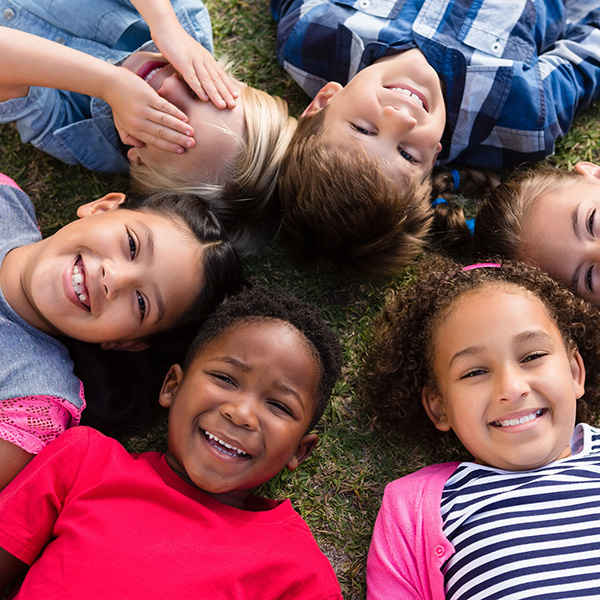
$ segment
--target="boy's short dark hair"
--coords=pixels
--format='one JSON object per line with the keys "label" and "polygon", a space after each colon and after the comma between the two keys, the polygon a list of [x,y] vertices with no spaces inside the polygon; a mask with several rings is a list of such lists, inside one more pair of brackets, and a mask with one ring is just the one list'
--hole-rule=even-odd
{"label": "boy's short dark hair", "polygon": [[302,259],[324,258],[365,275],[379,277],[396,275],[413,260],[422,249],[431,226],[432,212],[429,201],[431,190],[429,178],[422,182],[409,182],[403,190],[385,174],[377,160],[360,151],[350,152],[325,143],[321,137],[326,107],[313,116],[301,118],[281,165],[278,188],[279,198],[282,208],[282,240],[296,257]]}
{"label": "boy's short dark hair", "polygon": [[307,304],[294,297],[259,286],[253,286],[245,289],[237,295],[227,298],[203,324],[191,345],[184,361],[184,370],[188,369],[195,357],[204,347],[228,328],[235,325],[267,319],[276,319],[288,323],[304,335],[320,367],[320,379],[318,389],[318,396],[313,415],[308,430],[312,429],[320,419],[326,407],[334,385],[340,374],[341,366],[341,346],[338,338],[325,321],[316,307]]}

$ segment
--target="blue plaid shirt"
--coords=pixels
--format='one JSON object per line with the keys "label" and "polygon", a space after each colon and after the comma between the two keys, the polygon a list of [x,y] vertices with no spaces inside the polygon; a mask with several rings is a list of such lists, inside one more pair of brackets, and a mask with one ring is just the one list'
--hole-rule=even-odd
{"label": "blue plaid shirt", "polygon": [[502,168],[528,161],[537,161],[554,152],[555,140],[566,133],[576,115],[600,97],[600,0],[570,0],[568,7],[558,0],[314,0],[271,0],[272,14],[279,23],[277,37],[277,55],[284,67],[309,95],[313,96],[324,83],[331,80],[346,84],[358,71],[384,56],[417,47],[423,53],[442,80],[446,100],[447,124],[437,165],[455,161],[486,168]]}

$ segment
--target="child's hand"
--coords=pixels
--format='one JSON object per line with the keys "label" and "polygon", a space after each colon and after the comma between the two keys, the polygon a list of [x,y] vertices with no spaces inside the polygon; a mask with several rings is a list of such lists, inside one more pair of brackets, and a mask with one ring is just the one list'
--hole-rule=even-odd
{"label": "child's hand", "polygon": [[124,144],[139,147],[149,144],[174,153],[180,153],[194,145],[193,128],[189,125],[187,116],[178,108],[157,94],[155,90],[142,79],[125,68],[117,67],[112,81],[103,97],[112,107],[116,130]]}
{"label": "child's hand", "polygon": [[178,31],[173,31],[168,24],[152,31],[153,39],[162,54],[181,75],[201,101],[210,101],[218,108],[234,108],[239,92],[238,88],[208,50],[195,40],[177,23]]}

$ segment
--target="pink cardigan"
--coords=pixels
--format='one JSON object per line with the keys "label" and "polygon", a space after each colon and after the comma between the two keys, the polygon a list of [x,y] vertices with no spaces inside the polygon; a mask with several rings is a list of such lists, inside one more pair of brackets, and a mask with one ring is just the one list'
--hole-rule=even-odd
{"label": "pink cardigan", "polygon": [[375,525],[367,562],[367,600],[387,599],[402,600],[408,599],[441,600],[445,598],[443,577],[440,568],[454,552],[453,545],[443,536],[440,506],[443,486],[460,463],[456,462],[429,466],[392,482],[386,487],[382,504]]}

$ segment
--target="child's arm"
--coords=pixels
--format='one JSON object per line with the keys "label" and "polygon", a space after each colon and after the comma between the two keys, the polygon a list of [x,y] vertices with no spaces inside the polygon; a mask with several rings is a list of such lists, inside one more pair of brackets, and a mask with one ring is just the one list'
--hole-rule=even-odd
{"label": "child's arm", "polygon": [[0,490],[4,489],[9,482],[24,468],[34,456],[23,449],[5,440],[0,439]]}
{"label": "child's arm", "polygon": [[174,12],[171,4],[166,0],[132,0],[132,4],[136,7],[150,28],[153,40],[161,52],[182,76],[199,98],[204,101],[212,101],[217,108],[231,108],[235,107],[238,92],[237,88],[209,51],[187,33],[180,24]]}
{"label": "child's arm", "polygon": [[25,570],[27,565],[2,548],[0,546],[0,595],[7,590],[9,585],[15,581]]}
{"label": "child's arm", "polygon": [[139,146],[147,143],[172,152],[179,152],[184,148],[193,145],[193,129],[187,122],[187,116],[176,107],[158,95],[149,85],[136,75],[124,68],[114,66],[97,58],[45,39],[21,31],[0,27],[0,54],[2,58],[2,68],[0,72],[0,85],[17,85],[47,87],[66,90],[104,99],[113,109],[115,125],[124,144]]}

